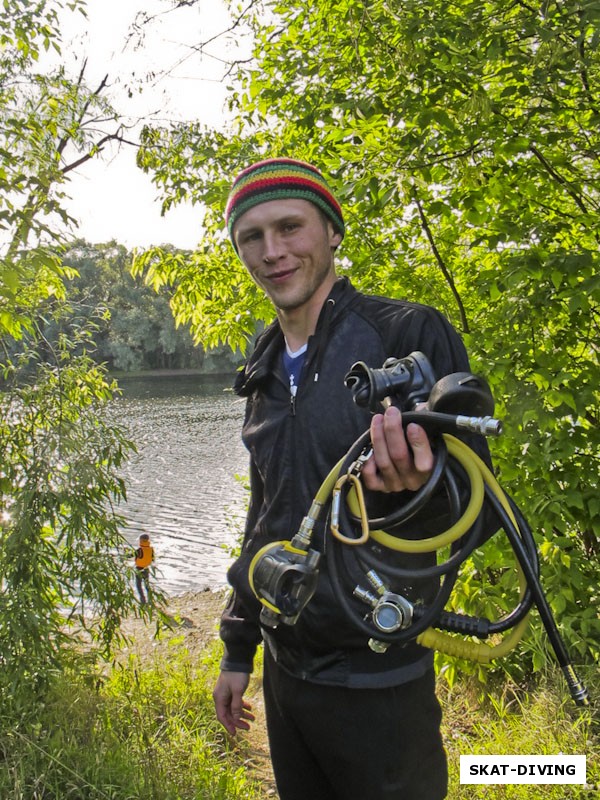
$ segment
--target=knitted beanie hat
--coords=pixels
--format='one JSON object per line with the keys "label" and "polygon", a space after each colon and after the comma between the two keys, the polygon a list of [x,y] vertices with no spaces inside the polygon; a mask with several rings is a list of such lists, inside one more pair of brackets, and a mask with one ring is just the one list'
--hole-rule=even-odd
{"label": "knitted beanie hat", "polygon": [[325,179],[318,169],[308,163],[288,158],[274,158],[257,162],[242,171],[235,179],[226,205],[225,218],[231,240],[234,244],[233,229],[236,222],[244,213],[258,204],[273,200],[297,198],[312,202],[325,214],[332,223],[335,231],[343,236],[345,228],[341,207],[333,195]]}

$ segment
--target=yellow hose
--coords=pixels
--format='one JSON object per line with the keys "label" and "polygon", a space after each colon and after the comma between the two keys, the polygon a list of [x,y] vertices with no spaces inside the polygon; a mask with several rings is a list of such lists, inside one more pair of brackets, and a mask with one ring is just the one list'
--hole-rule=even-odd
{"label": "yellow hose", "polygon": [[464,450],[456,445],[463,445],[460,441],[449,435],[444,435],[449,455],[454,456],[462,465],[466,472],[471,484],[471,494],[469,503],[462,517],[446,531],[436,536],[417,540],[399,538],[380,530],[371,531],[371,537],[377,542],[393,550],[406,553],[428,553],[442,548],[454,542],[466,533],[474,523],[482,508],[484,497],[484,484],[481,472],[474,460],[467,456],[473,452],[465,446]]}
{"label": "yellow hose", "polygon": [[444,632],[429,628],[417,637],[416,642],[425,647],[436,650],[448,655],[462,658],[480,663],[487,664],[495,659],[503,657],[514,649],[522,637],[528,625],[528,614],[500,643],[492,647],[482,642],[464,641]]}
{"label": "yellow hose", "polygon": [[[470,501],[461,518],[445,532],[434,537],[416,540],[403,539],[379,530],[370,531],[370,536],[378,543],[398,552],[409,553],[423,553],[436,551],[454,542],[466,533],[474,523],[481,511],[484,499],[484,482],[489,487],[501,504],[517,529],[518,525],[506,496],[491,471],[479,456],[460,440],[448,434],[443,434],[449,454],[463,466],[471,485]],[[486,664],[494,659],[502,657],[515,648],[528,627],[528,614],[518,625],[496,645],[491,646],[481,642],[465,641],[444,632],[429,628],[417,637],[417,642],[423,646],[454,656]],[[364,501],[362,495],[362,488],[359,483],[348,493],[347,503],[352,515],[364,518]],[[331,532],[341,541],[356,544],[365,541],[364,532],[360,539],[350,539],[340,534],[337,528]],[[521,600],[526,588],[526,579],[518,562],[517,569]],[[334,470],[340,467],[340,462]]]}
{"label": "yellow hose", "polygon": [[[399,538],[381,530],[369,531],[367,514],[362,485],[357,476],[350,473],[339,475],[345,456],[331,470],[319,488],[307,517],[310,532],[322,508],[328,503],[330,496],[338,501],[342,486],[348,479],[354,483],[346,499],[350,512],[361,520],[362,532],[360,538],[350,538],[342,534],[337,524],[337,514],[331,525],[331,534],[346,545],[357,545],[365,543],[369,537],[392,550],[405,553],[423,553],[436,551],[456,541],[472,527],[481,511],[485,496],[484,485],[488,485],[518,530],[518,525],[506,496],[486,464],[464,443],[451,435],[443,434],[449,454],[461,464],[467,475],[470,483],[470,500],[461,518],[445,532],[436,536],[417,540]],[[528,624],[528,614],[501,642],[492,646],[482,643],[462,640],[450,634],[430,628],[419,635],[416,640],[420,645],[449,655],[487,664],[494,659],[503,657],[514,648],[522,637]],[[289,540],[269,544],[259,550],[252,559],[249,569],[249,578],[252,591],[258,596],[254,586],[254,571],[259,560],[270,550],[280,546],[289,551],[305,554],[309,541],[303,543],[302,549],[295,548]],[[519,563],[517,563],[521,600],[526,588],[526,580]],[[280,613],[279,609],[262,596],[261,603],[275,613]]]}

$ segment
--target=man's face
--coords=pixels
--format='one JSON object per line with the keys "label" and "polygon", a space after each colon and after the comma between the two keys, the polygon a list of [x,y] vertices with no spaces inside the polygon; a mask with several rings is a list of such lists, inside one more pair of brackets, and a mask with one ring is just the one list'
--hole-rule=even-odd
{"label": "man's face", "polygon": [[333,227],[320,213],[313,203],[300,199],[271,200],[258,205],[243,214],[237,222],[233,233],[240,257],[256,283],[264,290],[279,311],[290,312],[312,303],[323,303],[335,279],[333,252],[341,240],[341,235],[334,232]]}

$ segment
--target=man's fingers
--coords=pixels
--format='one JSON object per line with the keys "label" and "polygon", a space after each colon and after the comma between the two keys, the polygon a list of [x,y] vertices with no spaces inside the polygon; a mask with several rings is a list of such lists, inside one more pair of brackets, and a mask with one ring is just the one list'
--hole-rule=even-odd
{"label": "man's fingers", "polygon": [[233,717],[237,720],[247,720],[252,721],[255,719],[254,715],[251,711],[252,707],[250,703],[246,701],[242,701],[241,707],[232,707],[232,711]]}
{"label": "man's fingers", "polygon": [[387,450],[387,457],[393,467],[400,470],[404,470],[410,467],[412,461],[402,425],[402,415],[398,408],[391,406],[385,411],[383,418],[383,430],[385,442]]}
{"label": "man's fingers", "polygon": [[406,435],[412,451],[415,470],[422,475],[428,477],[434,465],[434,459],[429,440],[426,431],[420,426],[414,423],[410,423],[407,427],[406,431]]}
{"label": "man's fingers", "polygon": [[231,718],[235,728],[246,730],[250,729],[249,723],[255,720],[255,716],[251,711],[252,705],[246,701],[242,701],[241,706],[233,703],[231,709]]}
{"label": "man's fingers", "polygon": [[402,426],[401,412],[394,406],[387,408],[384,415],[374,415],[371,425],[371,442],[373,446],[373,457],[368,461],[363,470],[363,477],[366,487],[372,490],[388,492],[397,492],[407,489],[415,491],[425,483],[433,467],[433,456],[427,435],[424,429],[417,425],[411,423],[405,432]]}

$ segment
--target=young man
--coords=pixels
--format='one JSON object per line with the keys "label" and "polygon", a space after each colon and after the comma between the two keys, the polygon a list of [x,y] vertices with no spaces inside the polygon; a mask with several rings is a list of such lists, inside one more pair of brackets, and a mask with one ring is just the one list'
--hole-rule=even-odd
{"label": "young man", "polygon": [[[379,368],[388,356],[403,357],[418,349],[428,357],[438,378],[455,371],[468,371],[467,355],[457,334],[436,310],[422,305],[362,295],[335,273],[334,254],[344,235],[343,212],[317,168],[296,160],[280,158],[259,162],[244,170],[234,181],[226,211],[229,234],[241,261],[275,306],[276,319],[259,338],[254,352],[236,382],[236,392],[248,400],[242,437],[250,453],[251,498],[241,555],[227,574],[234,591],[220,623],[225,652],[214,694],[217,717],[231,734],[248,727],[254,717],[245,696],[257,643],[265,641],[264,696],[272,759],[280,800],[441,800],[447,792],[446,760],[440,733],[441,711],[434,692],[433,653],[413,643],[392,646],[384,653],[376,653],[346,619],[321,566],[318,588],[296,624],[260,630],[260,604],[249,587],[248,570],[254,554],[269,542],[292,539],[324,478],[361,433],[370,427],[373,454],[361,474],[366,489],[382,493],[415,491],[426,482],[435,460],[425,430],[411,423],[404,432],[399,409],[392,407],[374,417],[356,406],[343,378],[357,360]],[[321,520],[320,541],[327,535]]]}

